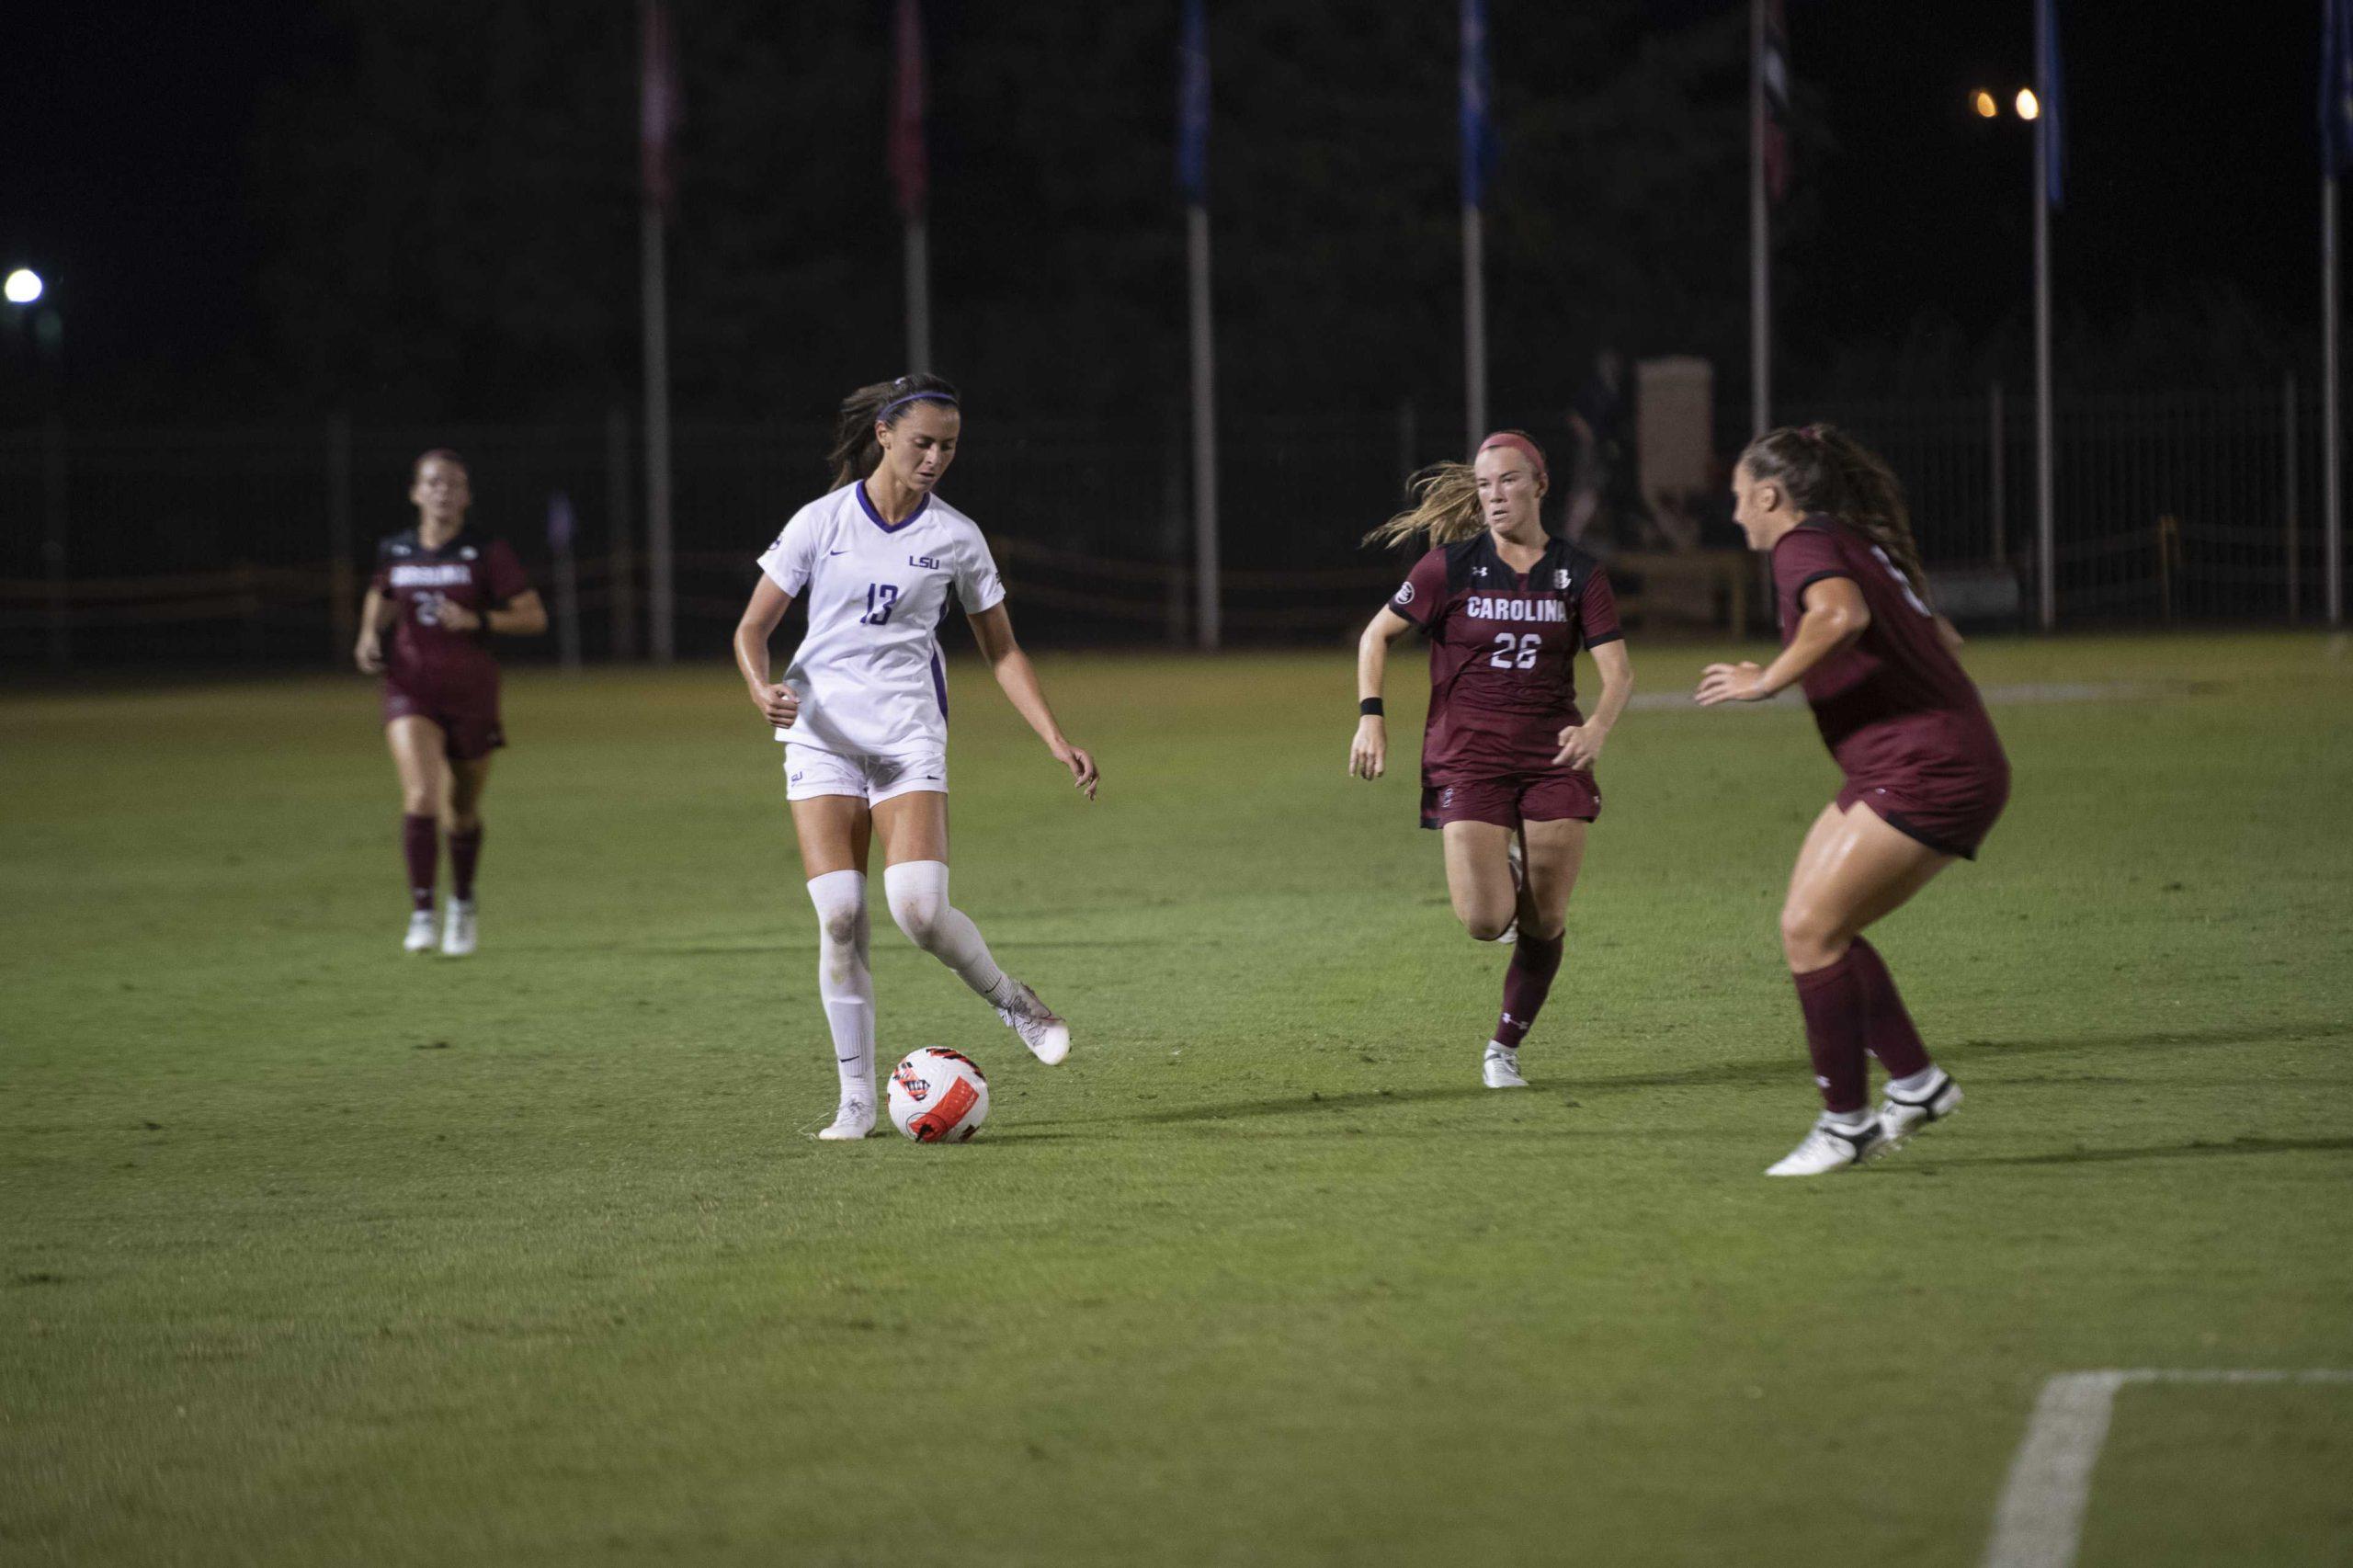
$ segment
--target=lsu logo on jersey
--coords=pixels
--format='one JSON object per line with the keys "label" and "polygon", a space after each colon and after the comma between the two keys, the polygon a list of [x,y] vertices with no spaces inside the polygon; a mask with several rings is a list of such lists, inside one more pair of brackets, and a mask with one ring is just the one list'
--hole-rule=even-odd
{"label": "lsu logo on jersey", "polygon": [[910,564],[923,570],[940,570],[941,562],[937,559],[929,556],[915,555],[911,554],[908,559]]}

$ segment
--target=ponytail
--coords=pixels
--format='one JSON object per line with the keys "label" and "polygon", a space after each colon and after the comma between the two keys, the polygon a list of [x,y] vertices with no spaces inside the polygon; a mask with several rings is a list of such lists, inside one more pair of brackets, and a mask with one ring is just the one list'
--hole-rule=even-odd
{"label": "ponytail", "polygon": [[1867,535],[1885,554],[1925,604],[1927,600],[1927,584],[1900,480],[1883,460],[1838,426],[1814,423],[1802,427],[1779,427],[1754,439],[1739,459],[1754,481],[1779,483],[1800,511],[1824,513]]}
{"label": "ponytail", "polygon": [[1414,474],[1408,483],[1415,497],[1415,504],[1369,532],[1362,542],[1388,546],[1409,543],[1420,535],[1432,549],[1474,535],[1483,528],[1474,472],[1470,464],[1442,461]]}
{"label": "ponytail", "polygon": [[827,457],[833,470],[832,487],[837,489],[872,474],[881,460],[881,449],[874,431],[878,422],[892,427],[910,407],[921,402],[942,402],[954,408],[961,403],[955,387],[941,378],[926,372],[860,387],[842,401],[836,416],[834,444]]}

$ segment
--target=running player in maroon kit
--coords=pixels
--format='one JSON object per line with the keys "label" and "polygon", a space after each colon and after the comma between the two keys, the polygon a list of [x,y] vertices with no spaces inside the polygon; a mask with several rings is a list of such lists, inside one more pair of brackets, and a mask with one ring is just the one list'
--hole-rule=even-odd
{"label": "running player in maroon kit", "polygon": [[[1770,664],[1708,665],[1696,695],[1700,705],[1761,700],[1799,683],[1846,782],[1809,831],[1792,873],[1779,926],[1825,1111],[1804,1141],[1767,1175],[1815,1176],[1853,1166],[1897,1146],[1916,1129],[1949,1114],[1962,1099],[1959,1086],[1930,1060],[1881,958],[1861,931],[1901,906],[1956,858],[1972,858],[2008,799],[2008,762],[1977,691],[1955,658],[1960,635],[1931,609],[1899,482],[1882,460],[1836,427],[1817,425],[1771,431],[1748,446],[1733,476],[1737,519],[1753,548],[1770,552],[1784,652]],[[1867,1109],[1867,1055],[1877,1055],[1890,1078],[1877,1116]]]}
{"label": "running player in maroon kit", "polygon": [[[1482,1079],[1489,1088],[1525,1087],[1516,1052],[1538,1017],[1563,959],[1565,910],[1601,801],[1592,768],[1632,691],[1631,668],[1608,575],[1595,557],[1544,532],[1538,508],[1550,484],[1542,451],[1522,432],[1489,435],[1470,465],[1444,463],[1415,476],[1418,503],[1367,537],[1390,544],[1425,537],[1431,547],[1359,638],[1359,722],[1348,762],[1352,776],[1377,779],[1385,769],[1387,742],[1381,694],[1390,642],[1415,627],[1430,639],[1432,691],[1422,751],[1422,826],[1440,829],[1453,912],[1474,939],[1517,941],[1504,982],[1501,1017],[1483,1055]],[[1590,653],[1602,678],[1601,698],[1590,721],[1576,707],[1573,660],[1581,647]]]}
{"label": "running player in maroon kit", "polygon": [[[483,838],[480,806],[494,751],[505,744],[499,711],[499,670],[487,641],[492,634],[527,636],[546,631],[547,613],[511,548],[466,527],[471,499],[467,469],[456,453],[438,449],[422,455],[414,465],[410,499],[418,511],[418,527],[380,541],[378,564],[362,608],[355,658],[361,672],[385,675],[383,707],[386,733],[404,795],[403,841],[414,905],[404,949],[421,953],[436,947],[434,906],[440,827],[447,826],[454,887],[438,944],[446,956],[466,956],[477,945],[473,881]],[[395,631],[389,660],[381,646],[386,630]]]}

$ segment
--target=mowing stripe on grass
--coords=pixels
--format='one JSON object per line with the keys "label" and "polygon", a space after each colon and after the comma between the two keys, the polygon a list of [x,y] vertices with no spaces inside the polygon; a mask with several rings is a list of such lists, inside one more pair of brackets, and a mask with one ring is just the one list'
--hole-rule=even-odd
{"label": "mowing stripe on grass", "polygon": [[2116,1392],[2128,1383],[2169,1382],[2240,1384],[2353,1383],[2353,1369],[2142,1369],[2094,1370],[2054,1375],[2045,1382],[2010,1470],[1995,1514],[1994,1533],[1984,1560],[1984,1568],[2066,1568],[2075,1558],[2093,1471],[2109,1429]]}

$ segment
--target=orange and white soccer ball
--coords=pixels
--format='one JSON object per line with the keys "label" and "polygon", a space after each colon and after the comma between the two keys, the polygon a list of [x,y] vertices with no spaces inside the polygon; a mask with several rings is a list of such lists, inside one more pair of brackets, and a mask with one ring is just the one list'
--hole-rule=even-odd
{"label": "orange and white soccer ball", "polygon": [[887,1095],[890,1119],[901,1133],[919,1142],[960,1142],[972,1139],[989,1115],[989,1091],[983,1074],[971,1059],[949,1049],[931,1047],[919,1049],[903,1059],[889,1077]]}

